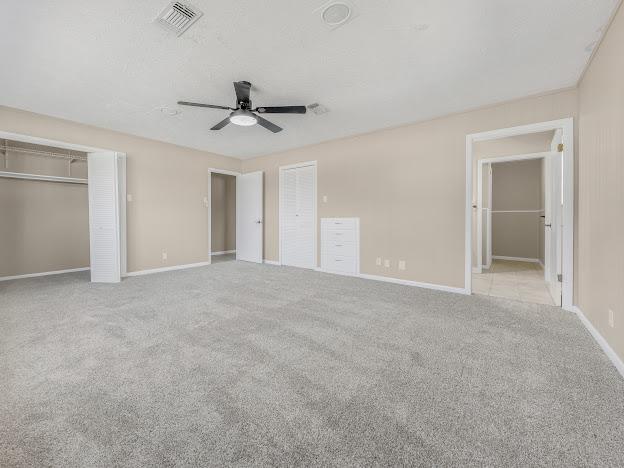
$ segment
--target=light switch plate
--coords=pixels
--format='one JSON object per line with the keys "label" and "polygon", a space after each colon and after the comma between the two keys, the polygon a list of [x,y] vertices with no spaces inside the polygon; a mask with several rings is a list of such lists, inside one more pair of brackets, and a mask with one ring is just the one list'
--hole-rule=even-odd
{"label": "light switch plate", "polygon": [[613,328],[614,328],[614,314],[613,310],[609,309],[608,312],[608,322],[610,327]]}
{"label": "light switch plate", "polygon": [[327,195],[323,195],[322,199],[324,203],[327,203],[328,199]]}
{"label": "light switch plate", "polygon": [[133,197],[132,194],[127,194],[127,202],[131,202],[133,201]]}

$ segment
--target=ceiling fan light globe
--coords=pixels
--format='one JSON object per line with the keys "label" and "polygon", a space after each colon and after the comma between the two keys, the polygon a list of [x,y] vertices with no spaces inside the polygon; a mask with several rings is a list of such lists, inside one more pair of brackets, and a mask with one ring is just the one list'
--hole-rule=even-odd
{"label": "ceiling fan light globe", "polygon": [[251,112],[241,111],[236,111],[231,114],[230,118],[230,122],[236,125],[243,126],[254,126],[257,122],[257,118]]}

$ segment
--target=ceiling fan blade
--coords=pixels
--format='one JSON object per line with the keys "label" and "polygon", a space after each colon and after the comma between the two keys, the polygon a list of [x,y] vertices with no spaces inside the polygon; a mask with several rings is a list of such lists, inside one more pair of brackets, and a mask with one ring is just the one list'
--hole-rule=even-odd
{"label": "ceiling fan blade", "polygon": [[217,109],[230,110],[235,110],[229,107],[214,105],[198,103],[182,101],[178,101],[178,105],[190,106],[201,107]]}
{"label": "ceiling fan blade", "polygon": [[282,128],[276,125],[260,116],[256,115],[257,123],[263,127],[273,132],[273,133],[277,133],[283,130]]}
{"label": "ceiling fan blade", "polygon": [[265,106],[261,107],[258,107],[255,111],[262,114],[265,113],[276,113],[297,114],[305,114],[307,110],[305,106],[284,106],[272,107]]}
{"label": "ceiling fan blade", "polygon": [[237,82],[233,82],[237,98],[237,103],[242,101],[245,102],[250,102],[250,94],[251,84],[246,81],[241,81]]}
{"label": "ceiling fan blade", "polygon": [[221,129],[230,123],[229,116],[228,117],[217,124],[210,129],[212,130],[219,130]]}

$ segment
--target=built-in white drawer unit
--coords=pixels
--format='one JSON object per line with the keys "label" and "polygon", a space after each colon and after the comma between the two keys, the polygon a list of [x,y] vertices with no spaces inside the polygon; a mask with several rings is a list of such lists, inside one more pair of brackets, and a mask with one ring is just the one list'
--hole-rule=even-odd
{"label": "built-in white drawer unit", "polygon": [[359,218],[321,218],[321,269],[325,271],[347,274],[359,274]]}

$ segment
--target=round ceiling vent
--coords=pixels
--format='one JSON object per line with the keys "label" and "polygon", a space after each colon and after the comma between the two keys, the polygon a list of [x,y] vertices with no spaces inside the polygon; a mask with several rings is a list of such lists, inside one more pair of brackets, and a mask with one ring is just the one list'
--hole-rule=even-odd
{"label": "round ceiling vent", "polygon": [[350,18],[351,14],[351,8],[347,4],[340,2],[336,2],[330,4],[324,8],[321,14],[323,21],[330,26],[336,26],[341,24],[345,22]]}

